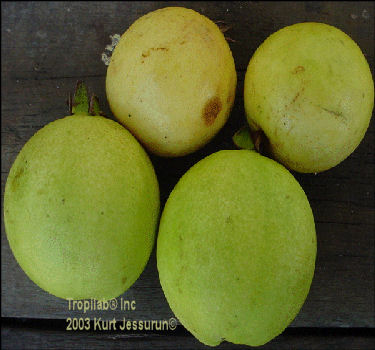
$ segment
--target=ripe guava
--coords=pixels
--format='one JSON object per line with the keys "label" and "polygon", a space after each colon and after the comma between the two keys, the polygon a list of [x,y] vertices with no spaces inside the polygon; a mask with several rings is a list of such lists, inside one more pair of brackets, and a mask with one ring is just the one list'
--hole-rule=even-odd
{"label": "ripe guava", "polygon": [[18,263],[29,277],[41,288],[56,296],[67,299],[109,299],[118,296],[133,284],[145,267],[153,246],[159,211],[159,191],[157,179],[152,165],[146,153],[134,137],[120,124],[100,116],[90,116],[81,109],[82,105],[76,105],[74,116],[69,116],[50,123],[37,132],[24,146],[12,166],[5,187],[4,209],[5,227],[10,246]]}
{"label": "ripe guava", "polygon": [[284,28],[269,36],[256,51],[251,59],[246,72],[244,91],[245,108],[248,122],[253,131],[262,130],[266,136],[270,154],[277,160],[289,168],[299,172],[319,172],[329,169],[342,161],[352,153],[362,140],[369,125],[374,103],[374,85],[370,69],[365,57],[358,46],[347,34],[332,26],[321,23],[299,23]]}
{"label": "ripe guava", "polygon": [[253,151],[243,150],[231,150],[214,153],[194,165],[180,180],[171,193],[162,214],[157,244],[157,264],[161,285],[171,308],[182,324],[199,340],[207,345],[214,346],[225,340],[235,343],[256,346],[264,344],[282,332],[293,320],[303,304],[308,293],[314,272],[316,252],[316,237],[313,215],[305,193],[291,174],[280,164]]}
{"label": "ripe guava", "polygon": [[157,155],[171,157],[184,155],[195,151],[210,141],[226,122],[234,101],[237,77],[233,58],[228,44],[218,26],[206,17],[192,10],[180,7],[167,7],[149,13],[135,21],[123,35],[113,52],[106,76],[106,92],[109,104],[115,117],[132,132],[146,148]]}

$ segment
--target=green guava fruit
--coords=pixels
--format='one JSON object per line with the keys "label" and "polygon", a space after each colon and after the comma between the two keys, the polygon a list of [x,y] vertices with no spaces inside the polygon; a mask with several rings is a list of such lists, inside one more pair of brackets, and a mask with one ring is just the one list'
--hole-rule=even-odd
{"label": "green guava fruit", "polygon": [[292,170],[305,173],[323,171],[331,168],[347,158],[356,148],[362,140],[369,125],[374,104],[374,85],[370,69],[365,57],[358,46],[347,34],[332,26],[321,23],[299,23],[284,28],[270,35],[258,48],[249,62],[244,82],[244,102],[248,122],[253,131],[263,130],[269,153],[277,160]]}
{"label": "green guava fruit", "polygon": [[181,7],[167,7],[149,13],[136,20],[122,36],[113,52],[107,72],[106,81],[106,94],[111,109],[115,117],[133,133],[148,150],[160,156],[173,157],[185,155],[193,152],[207,144],[223,126],[227,120],[234,102],[237,77],[234,62],[230,48],[223,34],[217,25],[209,19],[193,10]]}
{"label": "green guava fruit", "polygon": [[[152,165],[146,153],[134,137],[122,125],[101,116],[90,116],[87,112],[87,104],[77,104],[73,109],[75,114],[50,123],[37,132],[24,146],[12,166],[5,186],[4,209],[5,227],[10,246],[16,259],[29,278],[46,291],[58,297],[68,299],[109,299],[120,295],[133,284],[145,267],[152,249],[159,213],[159,191],[157,179]],[[77,96],[85,94],[83,86],[79,84]]]}
{"label": "green guava fruit", "polygon": [[296,180],[282,165],[253,151],[243,150],[231,150],[214,153],[194,165],[180,180],[171,193],[162,214],[157,244],[157,264],[161,285],[171,308],[182,324],[200,341],[214,347],[224,340],[234,343],[255,346],[262,345],[278,335],[290,324],[299,311],[307,296],[314,273],[316,250],[316,237],[313,215],[306,195]]}

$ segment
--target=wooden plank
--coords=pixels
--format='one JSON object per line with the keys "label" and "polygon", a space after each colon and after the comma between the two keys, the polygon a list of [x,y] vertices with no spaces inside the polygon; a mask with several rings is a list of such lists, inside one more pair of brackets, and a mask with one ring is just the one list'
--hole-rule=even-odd
{"label": "wooden plank", "polygon": [[[20,77],[51,78],[71,76],[81,77],[83,72],[87,75],[97,75],[105,71],[99,58],[109,41],[109,35],[116,33],[122,34],[136,19],[150,11],[167,6],[182,6],[194,9],[215,21],[222,20],[233,26],[228,34],[236,43],[230,43],[238,70],[245,70],[252,54],[268,35],[284,26],[299,22],[310,21],[324,22],[336,26],[350,34],[369,58],[373,57],[373,39],[374,28],[373,4],[369,2],[344,2],[340,3],[328,2],[268,2],[226,1],[213,3],[203,2],[161,2],[133,2],[129,3],[113,2],[106,4],[99,2],[91,2],[89,6],[83,2],[33,3],[23,2],[5,4],[2,16],[3,50],[17,59],[11,61],[9,68]],[[25,56],[24,47],[28,49],[27,53],[28,63],[19,59]],[[53,75],[49,68],[52,63],[54,66]],[[60,61],[63,65],[53,64]],[[84,61],[91,63],[83,65]]]}
{"label": "wooden plank", "polygon": [[[5,327],[1,329],[2,341],[2,349],[22,349],[26,348],[49,349],[117,349],[122,348],[130,350],[137,349],[160,349],[164,350],[173,349],[213,349],[201,343],[190,334],[182,329],[177,329],[167,335],[160,333],[138,333],[134,334],[123,332],[84,332],[76,331],[69,332],[54,330],[40,330],[21,327],[21,328]],[[260,348],[266,350],[288,350],[293,349],[316,350],[356,350],[373,349],[375,345],[375,340],[366,330],[348,331],[341,332],[336,330],[322,331],[318,329],[311,331],[303,329],[297,329],[284,333]],[[250,349],[244,345],[235,345],[226,341],[214,348],[219,350],[232,349],[240,350]]]}
{"label": "wooden plank", "polygon": [[[230,137],[245,121],[242,94],[245,70],[252,53],[268,35],[283,26],[302,21],[322,21],[339,27],[351,36],[364,51],[373,73],[374,44],[374,4],[370,2],[266,2],[24,2],[8,2],[2,4],[2,157],[1,161],[2,181],[2,196],[7,175],[16,155],[27,140],[39,129],[51,121],[66,115],[65,99],[78,79],[83,79],[98,96],[106,113],[112,117],[105,99],[105,67],[101,60],[101,53],[110,41],[109,35],[122,32],[138,17],[157,8],[176,5],[192,8],[214,20],[224,20],[233,27],[226,34],[237,42],[230,42],[238,73],[238,84],[235,106],[228,122],[214,140],[201,150],[187,157],[168,159],[151,156],[159,178],[163,204],[181,175],[197,161],[217,150],[234,148]],[[310,294],[301,312],[291,327],[374,327],[374,158],[374,140],[375,128],[373,119],[369,129],[359,148],[346,160],[335,168],[320,174],[294,174],[309,197],[316,221],[319,248],[315,275]],[[38,288],[21,270],[10,251],[2,222],[1,234],[2,268],[2,317],[50,318],[64,319],[69,316],[79,317],[82,313],[69,311],[67,302],[52,296]],[[135,319],[167,319],[174,316],[165,299],[158,280],[154,251],[146,269],[139,279],[122,297],[136,300],[137,309],[126,315]],[[88,317],[123,318],[123,312],[116,310],[109,312],[90,312]],[[27,340],[32,343],[36,335],[32,332]],[[197,344],[187,341],[186,348]]]}

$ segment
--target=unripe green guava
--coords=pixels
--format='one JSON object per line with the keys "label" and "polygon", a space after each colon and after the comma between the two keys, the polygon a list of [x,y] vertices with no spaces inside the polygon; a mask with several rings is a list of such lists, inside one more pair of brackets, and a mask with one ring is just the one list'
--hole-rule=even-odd
{"label": "unripe green guava", "polygon": [[194,165],[180,180],[171,193],[162,214],[157,244],[157,266],[162,287],[171,309],[182,323],[198,340],[213,347],[224,340],[235,343],[255,346],[264,344],[282,332],[293,320],[303,304],[308,293],[314,272],[316,252],[316,237],[313,215],[305,193],[291,174],[280,164],[253,151],[243,150],[233,150],[214,153]]}
{"label": "unripe green guava", "polygon": [[160,156],[172,157],[186,155],[202,147],[212,139],[227,121],[234,101],[237,77],[233,57],[229,46],[218,26],[209,19],[193,10],[181,7],[168,7],[148,13],[135,21],[122,36],[112,55],[106,78],[106,93],[110,107],[115,117],[133,133],[148,150]]}
{"label": "unripe green guava", "polygon": [[247,69],[244,87],[244,101],[248,121],[253,131],[262,129],[269,142],[269,150],[274,158],[289,168],[301,172],[319,172],[329,169],[342,161],[352,153],[362,140],[369,125],[374,103],[374,85],[370,69],[365,57],[358,46],[347,34],[332,26],[321,23],[299,23],[284,28],[270,35],[258,48],[251,59]]}
{"label": "unripe green guava", "polygon": [[109,299],[118,296],[133,284],[145,267],[152,249],[159,211],[159,191],[157,179],[152,165],[146,153],[133,136],[117,122],[98,116],[74,115],[57,120],[40,129],[24,146],[11,168],[5,187],[4,210],[5,226],[10,246],[18,262],[27,275],[41,288],[58,297],[69,299]]}

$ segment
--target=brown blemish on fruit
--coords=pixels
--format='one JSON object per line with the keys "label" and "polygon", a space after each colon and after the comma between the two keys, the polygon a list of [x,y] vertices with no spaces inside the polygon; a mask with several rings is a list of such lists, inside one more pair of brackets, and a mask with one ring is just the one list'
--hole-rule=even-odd
{"label": "brown blemish on fruit", "polygon": [[297,74],[298,73],[306,71],[304,70],[306,69],[302,66],[298,66],[293,70],[293,74]]}
{"label": "brown blemish on fruit", "polygon": [[222,108],[222,104],[220,98],[217,96],[210,98],[206,103],[203,109],[202,113],[202,117],[206,125],[209,126],[213,124],[215,120]]}
{"label": "brown blemish on fruit", "polygon": [[227,98],[227,103],[231,103],[233,99],[234,96],[231,94],[229,94]]}
{"label": "brown blemish on fruit", "polygon": [[320,108],[331,115],[336,119],[344,123],[345,124],[347,124],[347,119],[343,114],[342,112],[336,111],[329,109],[326,108],[321,106],[317,106]]}
{"label": "brown blemish on fruit", "polygon": [[16,188],[18,184],[17,184],[20,178],[24,173],[24,167],[22,166],[17,169],[15,174],[12,180],[11,185],[14,188]]}
{"label": "brown blemish on fruit", "polygon": [[24,172],[24,167],[22,166],[18,168],[16,173],[14,177],[14,179],[18,179]]}
{"label": "brown blemish on fruit", "polygon": [[128,279],[124,276],[121,281],[122,281],[123,284],[125,284],[127,280]]}
{"label": "brown blemish on fruit", "polygon": [[151,51],[169,51],[169,48],[163,47],[159,47],[155,48],[151,48],[146,51],[143,51],[142,53],[142,57],[145,58],[150,56]]}
{"label": "brown blemish on fruit", "polygon": [[302,87],[300,91],[299,90],[293,99],[291,103],[291,104],[295,103],[298,98],[304,90],[304,87]]}

